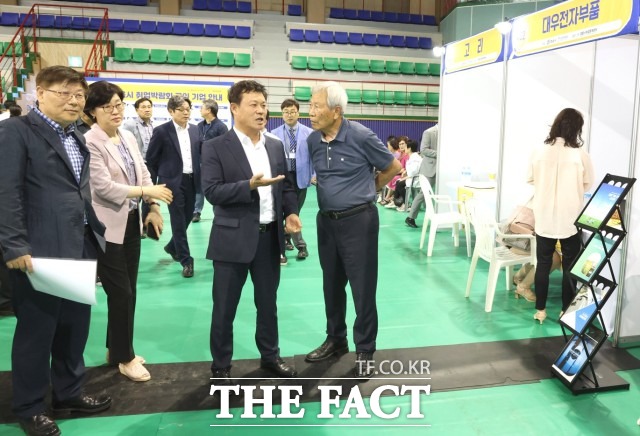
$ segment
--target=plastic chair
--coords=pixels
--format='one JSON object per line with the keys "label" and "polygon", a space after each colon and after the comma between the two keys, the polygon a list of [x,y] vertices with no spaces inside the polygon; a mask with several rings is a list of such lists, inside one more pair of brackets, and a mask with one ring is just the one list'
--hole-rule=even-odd
{"label": "plastic chair", "polygon": [[409,103],[409,93],[404,91],[394,91],[394,103],[398,105],[408,105]]}
{"label": "plastic chair", "polygon": [[150,53],[150,49],[140,48],[133,48],[132,55],[132,61],[134,62],[141,63],[145,63],[149,62]]}
{"label": "plastic chair", "polygon": [[251,38],[252,28],[249,26],[237,26],[236,29],[236,38],[243,39],[249,39]]}
{"label": "plastic chair", "polygon": [[363,33],[363,43],[364,45],[373,46],[378,45],[377,40],[377,36],[376,34],[368,33]]}
{"label": "plastic chair", "polygon": [[237,12],[237,1],[223,1],[223,3],[222,8],[224,12]]}
{"label": "plastic chair", "polygon": [[380,46],[390,46],[391,44],[391,36],[387,34],[378,34],[377,37],[377,44]]}
{"label": "plastic chair", "polygon": [[318,42],[319,40],[319,30],[308,29],[304,31],[305,42]]}
{"label": "plastic chair", "polygon": [[425,76],[429,75],[429,64],[427,63],[422,63],[416,62],[415,65],[415,72],[417,75],[421,75]]}
{"label": "plastic chair", "polygon": [[131,62],[132,53],[132,49],[131,48],[123,47],[115,47],[114,60],[114,61],[119,62]]}
{"label": "plastic chair", "polygon": [[406,45],[405,41],[405,37],[402,35],[392,35],[391,38],[391,45],[394,47],[400,48],[404,48]]}
{"label": "plastic chair", "polygon": [[89,17],[72,17],[71,28],[77,30],[84,30],[88,28],[90,19]]}
{"label": "plastic chair", "polygon": [[355,63],[354,59],[350,58],[340,58],[339,61],[339,67],[341,71],[345,71],[350,72],[354,71],[355,67]]}
{"label": "plastic chair", "polygon": [[251,55],[248,53],[236,53],[235,58],[235,66],[238,67],[247,68],[251,66]]}
{"label": "plastic chair", "polygon": [[384,12],[380,11],[371,11],[371,20],[374,21],[379,22],[383,22],[384,20]]}
{"label": "plastic chair", "polygon": [[[234,66],[235,62],[235,54],[231,52],[220,52],[218,56],[218,64],[219,66],[230,67]],[[203,55],[203,59],[202,63],[204,64],[204,52]]]}
{"label": "plastic chair", "polygon": [[373,73],[384,73],[385,71],[385,61],[380,59],[371,59],[370,62],[370,71]]}
{"label": "plastic chair", "polygon": [[397,22],[402,23],[409,24],[411,21],[411,15],[408,13],[398,13],[397,18]]}
{"label": "plastic chair", "polygon": [[290,16],[301,16],[302,14],[302,6],[300,5],[289,4],[288,7],[287,14]]}
{"label": "plastic chair", "polygon": [[140,22],[140,32],[143,33],[155,33],[157,28],[157,24],[156,21],[148,21],[144,20]]}
{"label": "plastic chair", "polygon": [[433,92],[427,92],[427,105],[429,106],[438,107],[439,105],[439,93]]}
{"label": "plastic chair", "polygon": [[378,91],[378,102],[382,104],[386,104],[390,105],[394,104],[394,91]]}
{"label": "plastic chair", "polygon": [[207,9],[210,11],[222,11],[222,0],[207,0]]}
{"label": "plastic chair", "polygon": [[250,1],[238,1],[237,4],[237,12],[242,13],[251,13],[252,11],[252,2]]}
{"label": "plastic chair", "polygon": [[337,44],[348,44],[349,42],[348,37],[348,33],[346,32],[336,31],[334,34],[334,42]]}
{"label": "plastic chair", "polygon": [[296,42],[300,42],[304,41],[304,31],[301,29],[295,29],[291,28],[289,34],[289,40],[292,41]]}
{"label": "plastic chair", "polygon": [[[468,220],[465,215],[457,210],[457,206],[462,204],[457,201],[453,201],[448,195],[435,195],[428,180],[425,175],[419,174],[419,183],[425,199],[426,210],[423,222],[419,249],[423,250],[427,227],[430,221],[430,227],[427,256],[432,256],[438,226],[443,225],[453,225],[453,230],[454,246],[459,247],[459,239],[460,225],[464,224],[467,246],[467,255],[471,255]],[[444,212],[436,212],[435,204],[448,205],[448,211]]]}
{"label": "plastic chair", "polygon": [[344,9],[342,8],[336,8],[332,7],[331,9],[330,7],[330,18],[333,18],[340,19],[344,18]]}
{"label": "plastic chair", "polygon": [[[184,63],[188,65],[199,65],[201,62],[202,55],[200,51],[194,50],[186,50],[184,53]],[[172,59],[178,60],[177,54],[173,58],[171,52],[174,50],[170,50],[168,55],[168,59],[171,64]],[[215,63],[217,63],[217,52],[216,57]]]}
{"label": "plastic chair", "polygon": [[173,25],[173,35],[184,36],[188,34],[189,24],[187,23],[174,22]]}
{"label": "plastic chair", "polygon": [[[218,52],[212,51],[203,51],[201,54],[201,64],[207,66],[214,66],[218,64]],[[187,60],[187,53],[185,53],[185,64]]]}
{"label": "plastic chair", "polygon": [[[37,21],[37,26],[41,28],[53,28],[55,21],[55,16],[47,14],[39,14]],[[111,19],[109,19],[110,32],[111,30]],[[122,21],[124,20],[120,19],[120,29],[122,26]],[[8,13],[4,12],[3,17]],[[113,30],[116,31],[118,30]]]}
{"label": "plastic chair", "polygon": [[220,36],[226,38],[235,38],[235,35],[236,29],[234,25],[221,25],[220,27],[221,31]]}
{"label": "plastic chair", "polygon": [[379,91],[370,89],[368,90],[363,90],[362,93],[362,102],[366,104],[378,104],[378,92]]}
{"label": "plastic chair", "polygon": [[220,35],[220,25],[216,24],[205,24],[205,36],[210,37],[219,37]]}
{"label": "plastic chair", "polygon": [[192,9],[195,10],[207,10],[207,0],[194,0],[193,2]]}
{"label": "plastic chair", "polygon": [[338,71],[339,69],[339,61],[337,57],[324,57],[324,70],[327,71]]}
{"label": "plastic chair", "polygon": [[308,63],[307,68],[310,70],[322,70],[323,68],[323,58],[321,57],[317,57],[312,56],[308,57]]}
{"label": "plastic chair", "polygon": [[419,38],[414,36],[406,36],[405,39],[405,43],[407,48],[418,49],[419,47]]}
{"label": "plastic chair", "polygon": [[0,25],[5,26],[19,26],[20,17],[19,13],[7,12],[3,12],[0,18]]}
{"label": "plastic chair", "polygon": [[54,21],[54,27],[58,29],[69,29],[71,28],[72,20],[72,16],[60,15],[59,16],[55,16]]}
{"label": "plastic chair", "polygon": [[370,69],[370,63],[368,59],[355,59],[355,63],[354,67],[357,72],[369,73]]}
{"label": "plastic chair", "polygon": [[343,11],[343,18],[346,19],[352,20],[356,20],[358,19],[358,15],[357,10],[353,9],[349,9],[345,8]]}
{"label": "plastic chair", "polygon": [[[182,50],[168,50],[167,53],[167,63],[170,64],[183,64],[185,60],[185,52]],[[200,63],[200,52],[198,52],[198,61],[195,63],[196,65]]]}
{"label": "plastic chair", "polygon": [[419,48],[424,49],[432,49],[433,47],[432,39],[429,37],[419,37],[418,42]]}
{"label": "plastic chair", "polygon": [[299,101],[309,101],[311,98],[311,87],[301,86],[297,86],[294,91],[294,98]]}
{"label": "plastic chair", "polygon": [[168,35],[173,33],[173,22],[159,22],[161,21],[157,22],[156,31],[157,34],[164,34]]}
{"label": "plastic chair", "polygon": [[426,106],[427,104],[426,93],[424,92],[410,92],[410,101],[411,105],[418,106]]}
{"label": "plastic chair", "polygon": [[349,44],[352,45],[362,45],[363,43],[363,35],[362,33],[354,32],[349,32]]}
{"label": "plastic chair", "polygon": [[123,31],[129,33],[138,33],[140,30],[140,20],[124,19],[123,22]]}
{"label": "plastic chair", "polygon": [[200,23],[189,23],[188,26],[188,34],[191,36],[202,36],[204,33],[204,24]]}
{"label": "plastic chair", "polygon": [[366,21],[370,21],[371,19],[371,11],[369,10],[358,10],[357,13],[357,19],[359,20]]}
{"label": "plastic chair", "polygon": [[386,73],[391,74],[399,74],[400,72],[400,62],[398,61],[386,61],[385,66]]}
{"label": "plastic chair", "polygon": [[346,89],[346,91],[348,99],[348,103],[351,104],[360,104],[362,100],[362,90],[360,89]]}
{"label": "plastic chair", "polygon": [[[535,235],[507,235],[500,232],[499,227],[489,211],[473,200],[469,200],[464,205],[475,232],[476,238],[471,264],[469,270],[465,296],[469,299],[474,274],[479,257],[489,263],[489,271],[486,289],[485,312],[491,312],[500,270],[504,267],[506,271],[506,286],[508,290],[512,285],[513,265],[536,264],[535,250]],[[528,238],[531,242],[531,251],[529,255],[516,254],[504,246],[496,242],[496,237],[505,239]]]}
{"label": "plastic chair", "polygon": [[307,57],[305,56],[292,56],[291,61],[291,67],[294,69],[302,70],[306,70],[307,68]]}
{"label": "plastic chair", "polygon": [[429,74],[433,76],[440,76],[441,72],[441,65],[438,63],[430,63],[429,66]]}
{"label": "plastic chair", "polygon": [[400,73],[406,75],[411,75],[415,74],[415,66],[414,62],[400,62]]}
{"label": "plastic chair", "polygon": [[321,30],[319,33],[319,38],[320,42],[324,43],[328,43],[330,44],[334,42],[334,35],[333,31],[327,31]]}

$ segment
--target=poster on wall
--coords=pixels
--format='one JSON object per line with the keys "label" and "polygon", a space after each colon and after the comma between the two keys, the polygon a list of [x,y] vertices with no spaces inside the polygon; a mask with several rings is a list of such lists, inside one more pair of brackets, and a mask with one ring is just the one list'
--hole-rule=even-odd
{"label": "poster on wall", "polygon": [[552,366],[552,371],[559,376],[562,381],[569,385],[575,381],[584,370],[591,358],[598,350],[605,336],[602,330],[591,326],[586,334],[582,336],[576,335],[572,336]]}
{"label": "poster on wall", "polygon": [[561,322],[575,333],[582,334],[587,327],[592,321],[596,313],[597,309],[602,308],[617,285],[604,277],[598,276],[593,280],[591,284],[584,284],[579,282],[579,289],[574,299],[560,319]]}
{"label": "poster on wall", "polygon": [[[192,104],[190,123],[196,124],[203,120],[200,109],[204,100],[210,99],[215,100],[218,105],[218,118],[230,129],[233,123],[228,100],[228,89],[234,84],[230,82],[211,82],[189,81],[155,80],[108,78],[109,82],[116,84],[122,88],[125,94],[124,101],[126,105],[124,120],[133,119],[137,117],[134,104],[139,98],[149,98],[153,104],[153,117],[154,125],[157,126],[171,120],[171,117],[167,110],[167,101],[173,95],[181,95],[190,100]],[[100,78],[86,78],[89,83],[101,80]]]}

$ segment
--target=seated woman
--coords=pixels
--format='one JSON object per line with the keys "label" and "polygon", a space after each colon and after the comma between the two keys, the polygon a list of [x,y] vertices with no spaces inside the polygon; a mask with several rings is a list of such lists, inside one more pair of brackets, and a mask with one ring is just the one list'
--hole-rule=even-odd
{"label": "seated woman", "polygon": [[406,196],[406,189],[411,189],[414,185],[418,186],[417,179],[413,179],[419,174],[419,170],[422,159],[419,153],[417,153],[419,145],[416,141],[410,139],[407,143],[407,154],[408,158],[406,162],[405,168],[400,179],[396,184],[396,189],[394,193],[394,204],[398,205],[397,211],[402,212],[406,211],[406,205],[404,203]]}
{"label": "seated woman", "polygon": [[108,363],[119,366],[119,371],[131,380],[141,382],[149,380],[150,374],[143,365],[144,359],[135,355],[133,347],[134,317],[136,301],[136,289],[141,245],[142,223],[140,211],[141,201],[145,201],[152,206],[144,224],[152,226],[158,236],[164,224],[156,198],[169,204],[173,199],[171,191],[163,185],[153,185],[133,134],[121,128],[125,106],[123,102],[124,92],[119,86],[101,80],[90,85],[84,112],[95,122],[85,136],[91,156],[90,165],[90,178],[93,206],[98,217],[106,226],[105,238],[107,242],[105,252],[98,252],[98,273],[107,296],[108,316],[106,345]]}
{"label": "seated woman", "polygon": [[403,175],[405,175],[405,171],[406,163],[409,157],[407,153],[407,143],[409,142],[409,138],[406,136],[400,136],[398,139],[398,144],[400,155],[397,159],[399,160],[402,166],[402,170],[387,184],[387,193],[384,199],[379,203],[383,205],[388,208],[397,208],[393,202],[393,198],[396,185],[397,181],[400,180]]}

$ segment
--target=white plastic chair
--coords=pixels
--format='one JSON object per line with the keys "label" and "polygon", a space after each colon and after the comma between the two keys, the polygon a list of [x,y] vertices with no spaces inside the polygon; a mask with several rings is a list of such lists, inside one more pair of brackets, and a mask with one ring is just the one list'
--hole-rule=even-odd
{"label": "white plastic chair", "polygon": [[[420,243],[420,249],[423,248],[426,235],[427,226],[431,221],[429,236],[427,255],[432,256],[435,239],[438,226],[443,225],[452,225],[453,230],[454,246],[459,247],[459,240],[460,224],[464,225],[467,245],[467,255],[471,256],[469,228],[465,214],[458,211],[458,206],[463,206],[460,202],[451,200],[450,196],[444,195],[435,195],[428,180],[425,175],[419,174],[419,183],[425,199],[426,210],[423,222]],[[436,212],[435,204],[448,205],[448,211],[444,212]]]}
{"label": "white plastic chair", "polygon": [[[536,241],[534,235],[521,235],[505,234],[501,232],[494,218],[486,208],[482,208],[475,200],[468,200],[465,205],[476,234],[476,240],[468,276],[465,298],[469,298],[475,269],[479,258],[489,262],[489,271],[486,290],[485,312],[491,312],[498,278],[501,268],[506,268],[506,286],[508,290],[512,285],[513,265],[536,264]],[[518,238],[530,238],[531,253],[527,255],[516,254],[504,246],[496,242],[496,238],[502,238],[506,240]]]}

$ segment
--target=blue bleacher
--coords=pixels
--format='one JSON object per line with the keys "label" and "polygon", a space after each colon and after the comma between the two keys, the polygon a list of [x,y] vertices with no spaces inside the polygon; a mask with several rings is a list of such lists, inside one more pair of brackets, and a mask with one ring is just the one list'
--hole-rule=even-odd
{"label": "blue bleacher", "polygon": [[334,32],[334,42],[337,44],[348,44],[349,42],[348,37],[348,33],[346,32],[341,32],[338,31]]}
{"label": "blue bleacher", "polygon": [[[121,32],[123,31],[124,21],[123,19],[109,18],[108,21],[108,28],[109,32]],[[42,14],[38,17],[42,18]]]}
{"label": "blue bleacher", "polygon": [[88,28],[91,30],[99,30],[102,20],[102,18],[95,17],[91,17],[93,18],[90,18]]}
{"label": "blue bleacher", "polygon": [[369,10],[358,10],[357,13],[357,19],[359,20],[366,21],[370,21],[371,19],[371,11]]}
{"label": "blue bleacher", "polygon": [[315,30],[308,29],[304,31],[305,41],[308,42],[318,42],[319,40],[319,31]]}
{"label": "blue bleacher", "polygon": [[346,7],[343,11],[344,20],[345,19],[355,20],[358,19],[358,15],[357,10],[353,9],[346,9]]}
{"label": "blue bleacher", "polygon": [[406,47],[410,48],[415,49],[419,48],[419,42],[418,37],[412,36],[406,36],[405,40],[406,46]]}
{"label": "blue bleacher", "polygon": [[205,24],[205,36],[210,37],[219,37],[220,35],[220,25],[214,24]]}
{"label": "blue bleacher", "polygon": [[413,24],[419,25],[423,24],[422,19],[423,21],[422,15],[420,14],[410,14],[410,23]]}
{"label": "blue bleacher", "polygon": [[384,13],[380,11],[372,11],[371,14],[371,20],[374,21],[379,22],[383,22],[384,20]]}
{"label": "blue bleacher", "polygon": [[133,6],[147,6],[148,4],[148,0],[131,0],[130,4]]}
{"label": "blue bleacher", "polygon": [[20,17],[19,13],[17,13],[3,12],[1,16],[0,17],[0,25],[5,26],[19,26],[20,24]]}
{"label": "blue bleacher", "polygon": [[222,6],[222,10],[226,12],[237,12],[237,2],[235,1],[230,1],[224,0]]}
{"label": "blue bleacher", "polygon": [[423,24],[426,25],[436,26],[437,25],[436,21],[436,17],[431,15],[423,15]]}
{"label": "blue bleacher", "polygon": [[38,27],[43,28],[54,28],[55,18],[53,15],[47,14],[39,14],[38,17],[37,23]]}
{"label": "blue bleacher", "polygon": [[332,31],[327,31],[321,30],[319,33],[319,38],[320,42],[325,43],[333,43],[334,41],[334,32]]}
{"label": "blue bleacher", "polygon": [[222,4],[222,0],[207,0],[207,9],[210,11],[222,11],[223,7]]}
{"label": "blue bleacher", "polygon": [[181,36],[188,35],[189,29],[189,25],[188,23],[184,23],[174,22],[173,25],[173,29],[172,34],[174,35]]}
{"label": "blue bleacher", "polygon": [[304,41],[304,31],[301,29],[295,29],[291,28],[289,33],[289,37],[290,41],[300,42]]}
{"label": "blue bleacher", "polygon": [[384,12],[384,21],[387,22],[397,22],[398,20],[398,14],[394,12]]}
{"label": "blue bleacher", "polygon": [[422,49],[431,49],[433,48],[432,41],[430,37],[419,37],[419,47]]}
{"label": "blue bleacher", "polygon": [[249,1],[238,1],[237,4],[237,12],[242,13],[251,13],[252,11],[252,3]]}
{"label": "blue bleacher", "polygon": [[349,32],[349,43],[352,45],[362,45],[363,43],[363,35],[362,33],[354,32]]}
{"label": "blue bleacher", "polygon": [[340,8],[332,8],[334,7],[330,8],[330,18],[340,19],[344,18],[344,9]]}
{"label": "blue bleacher", "polygon": [[397,47],[402,48],[406,46],[405,41],[405,37],[401,35],[392,35],[391,38],[391,44],[393,47]]}
{"label": "blue bleacher", "polygon": [[301,16],[302,14],[302,6],[300,5],[289,4],[288,6],[287,13],[290,16]]}
{"label": "blue bleacher", "polygon": [[172,22],[168,22],[158,21],[157,24],[156,29],[156,33],[159,34],[163,34],[167,35],[173,33],[173,24]]}
{"label": "blue bleacher", "polygon": [[138,33],[140,29],[140,21],[138,20],[125,19],[124,21],[123,19],[123,31],[129,33]]}
{"label": "blue bleacher", "polygon": [[73,17],[72,20],[71,24],[71,28],[77,30],[84,30],[88,28],[90,19],[88,18],[90,17]]}
{"label": "blue bleacher", "polygon": [[192,10],[207,10],[207,0],[193,0]]}
{"label": "blue bleacher", "polygon": [[69,29],[71,28],[72,18],[71,16],[61,15],[57,16],[55,16],[54,21],[54,27],[58,29]]}
{"label": "blue bleacher", "polygon": [[377,45],[377,34],[365,33],[363,35],[363,43],[364,45],[373,46]]}
{"label": "blue bleacher", "polygon": [[188,34],[191,36],[200,36],[204,35],[204,24],[200,23],[189,23],[188,26]]}
{"label": "blue bleacher", "polygon": [[143,33],[156,33],[157,25],[156,21],[152,21],[142,20],[140,23],[140,32]]}
{"label": "blue bleacher", "polygon": [[378,34],[377,37],[377,44],[380,46],[390,46],[391,44],[391,36],[387,34]]}
{"label": "blue bleacher", "polygon": [[243,39],[250,39],[251,37],[251,27],[247,26],[237,26],[236,29],[236,38]]}
{"label": "blue bleacher", "polygon": [[231,25],[221,25],[220,27],[221,31],[220,36],[226,38],[235,38],[236,29],[235,26]]}
{"label": "blue bleacher", "polygon": [[403,23],[407,24],[411,22],[411,17],[409,13],[398,13],[397,17],[397,21],[400,23]]}

